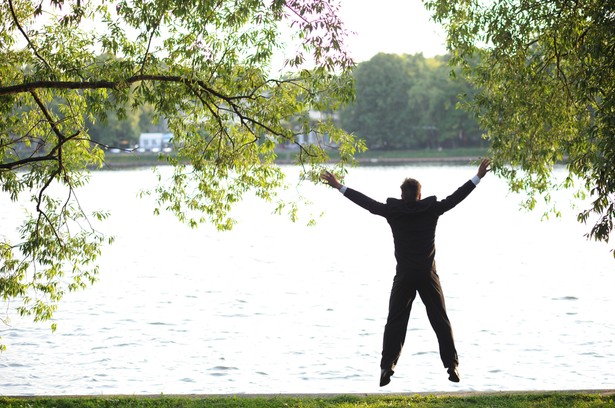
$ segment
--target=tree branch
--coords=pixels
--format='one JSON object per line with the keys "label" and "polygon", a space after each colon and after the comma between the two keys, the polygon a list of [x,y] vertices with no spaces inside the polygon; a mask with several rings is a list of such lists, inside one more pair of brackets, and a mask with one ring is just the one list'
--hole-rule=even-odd
{"label": "tree branch", "polygon": [[246,98],[247,97],[242,95],[232,96],[227,96],[209,87],[206,82],[190,80],[181,76],[169,75],[158,75],[140,74],[129,77],[124,80],[112,81],[107,81],[103,80],[97,81],[38,81],[28,82],[16,85],[0,87],[0,96],[16,94],[27,92],[42,88],[47,89],[73,89],[77,90],[82,89],[118,89],[123,85],[131,84],[144,81],[153,81],[179,83],[186,85],[195,83],[212,95],[228,101]]}
{"label": "tree branch", "polygon": [[57,161],[61,166],[62,159],[61,154],[62,146],[67,142],[77,137],[82,132],[78,131],[67,137],[60,131],[48,110],[33,89],[30,93],[41,111],[45,117],[46,120],[58,138],[58,143],[54,146],[51,149],[46,155],[33,157],[32,156],[27,158],[7,163],[0,163],[0,170],[9,170],[17,168],[21,166],[37,162],[46,161]]}
{"label": "tree branch", "polygon": [[33,51],[37,58],[39,58],[46,66],[50,70],[52,70],[51,66],[48,63],[38,52],[35,46],[31,42],[29,37],[20,24],[18,20],[14,9],[12,0],[8,0],[9,7],[15,24],[26,40],[28,44]]}
{"label": "tree branch", "polygon": [[161,15],[156,23],[157,24],[153,27],[149,36],[147,47],[142,60],[140,71],[139,71],[141,75],[143,75],[148,57],[150,54],[150,48],[155,34],[157,29],[158,28],[163,17],[163,15]]}
{"label": "tree branch", "polygon": [[56,123],[53,119],[48,111],[34,90],[31,90],[30,93],[49,124],[56,135],[60,143],[57,145],[61,146],[66,137],[62,134],[58,128]]}
{"label": "tree branch", "polygon": [[56,155],[50,153],[44,156],[31,157],[11,162],[7,163],[0,163],[0,170],[10,170],[18,168],[18,167],[32,163],[44,161],[54,161],[58,159]]}

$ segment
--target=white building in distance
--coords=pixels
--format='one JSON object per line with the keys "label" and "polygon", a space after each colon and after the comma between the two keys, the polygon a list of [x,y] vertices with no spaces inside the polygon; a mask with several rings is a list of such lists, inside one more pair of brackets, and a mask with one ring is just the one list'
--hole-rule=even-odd
{"label": "white building in distance", "polygon": [[171,149],[170,142],[173,135],[170,133],[142,133],[139,138],[139,142],[138,151],[144,152],[149,151],[153,152],[170,151]]}

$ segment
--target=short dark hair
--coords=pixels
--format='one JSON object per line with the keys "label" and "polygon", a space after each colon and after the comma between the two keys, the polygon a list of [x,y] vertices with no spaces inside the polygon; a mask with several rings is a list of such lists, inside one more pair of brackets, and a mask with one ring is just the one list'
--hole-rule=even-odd
{"label": "short dark hair", "polygon": [[406,178],[400,187],[402,192],[402,199],[406,201],[418,201],[421,191],[421,184],[417,180],[410,178]]}

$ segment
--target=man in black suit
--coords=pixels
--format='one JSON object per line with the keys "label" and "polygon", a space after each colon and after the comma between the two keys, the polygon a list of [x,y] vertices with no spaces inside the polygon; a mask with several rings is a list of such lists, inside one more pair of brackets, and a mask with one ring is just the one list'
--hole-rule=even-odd
{"label": "man in black suit", "polygon": [[485,159],[481,162],[477,174],[444,200],[438,200],[434,195],[421,200],[421,186],[418,181],[408,178],[401,184],[401,199],[388,198],[386,203],[380,203],[355,190],[342,185],[332,173],[326,172],[321,176],[325,183],[338,190],[353,202],[374,214],[382,216],[386,219],[392,230],[397,265],[389,302],[389,312],[384,332],[381,368],[380,387],[389,383],[401,353],[405,338],[412,304],[418,292],[425,306],[430,323],[436,334],[439,344],[440,356],[449,376],[450,381],[459,382],[458,360],[451,325],[446,312],[444,297],[435,265],[435,232],[439,216],[453,208],[468,196],[488,171],[489,160]]}

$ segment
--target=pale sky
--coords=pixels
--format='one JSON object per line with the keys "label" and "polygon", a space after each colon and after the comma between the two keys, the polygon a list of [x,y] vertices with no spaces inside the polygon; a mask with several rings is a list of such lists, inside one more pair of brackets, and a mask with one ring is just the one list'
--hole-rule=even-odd
{"label": "pale sky", "polygon": [[351,55],[357,63],[369,60],[379,52],[398,54],[415,54],[421,52],[427,57],[446,54],[444,29],[432,21],[421,0],[339,0],[340,6],[340,16],[344,22],[347,29],[354,32],[347,41]]}

